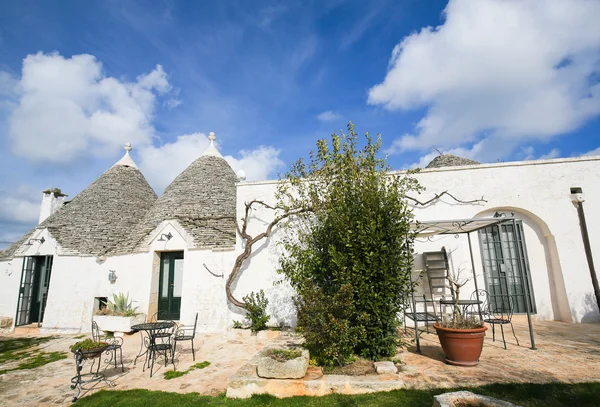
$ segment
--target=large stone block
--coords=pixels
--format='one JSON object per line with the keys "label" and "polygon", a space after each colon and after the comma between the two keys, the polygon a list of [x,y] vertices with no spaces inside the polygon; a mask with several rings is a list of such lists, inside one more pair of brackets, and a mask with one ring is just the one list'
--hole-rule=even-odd
{"label": "large stone block", "polygon": [[302,350],[301,356],[297,358],[285,361],[278,361],[267,355],[269,350],[264,352],[262,357],[258,359],[257,372],[258,376],[263,378],[282,379],[299,379],[304,377],[308,368],[309,360],[309,354],[308,350]]}
{"label": "large stone block", "polygon": [[0,317],[0,328],[5,328],[3,329],[9,328],[11,327],[13,322],[13,318],[9,317]]}
{"label": "large stone block", "polygon": [[395,374],[398,372],[397,368],[392,361],[382,361],[380,362],[375,362],[374,365],[375,369],[378,374]]}
{"label": "large stone block", "polygon": [[474,406],[499,407],[522,407],[506,401],[505,401],[477,394],[467,391],[459,391],[457,392],[453,392],[445,393],[435,396],[432,407],[444,407],[467,406],[473,405]]}

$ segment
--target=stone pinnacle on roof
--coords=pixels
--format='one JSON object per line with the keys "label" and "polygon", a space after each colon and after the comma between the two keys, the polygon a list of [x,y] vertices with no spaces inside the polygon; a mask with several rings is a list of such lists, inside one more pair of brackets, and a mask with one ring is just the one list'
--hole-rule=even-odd
{"label": "stone pinnacle on roof", "polygon": [[213,156],[217,157],[222,158],[222,156],[216,148],[214,144],[214,142],[216,139],[215,133],[214,132],[210,132],[208,138],[210,142],[210,144],[206,151],[203,154],[203,156]]}
{"label": "stone pinnacle on roof", "polygon": [[479,165],[480,163],[476,161],[460,157],[455,156],[450,154],[441,154],[433,159],[425,168],[435,168],[456,166]]}
{"label": "stone pinnacle on roof", "polygon": [[119,165],[132,167],[137,169],[138,167],[137,166],[130,156],[129,153],[132,149],[132,147],[131,143],[126,143],[124,147],[125,153],[125,154],[119,161],[114,164],[114,166],[118,166]]}

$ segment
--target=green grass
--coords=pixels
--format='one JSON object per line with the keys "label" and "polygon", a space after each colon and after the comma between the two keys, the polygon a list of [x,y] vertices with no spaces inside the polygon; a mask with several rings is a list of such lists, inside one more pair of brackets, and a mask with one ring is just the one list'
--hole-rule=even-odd
{"label": "green grass", "polygon": [[53,336],[48,336],[46,337],[23,338],[4,340],[0,341],[0,364],[12,362],[21,362],[15,367],[0,370],[0,375],[17,370],[24,370],[36,368],[59,360],[67,358],[67,354],[63,352],[45,352],[31,349],[57,337]]}
{"label": "green grass", "polygon": [[164,379],[169,380],[180,377],[188,373],[193,370],[199,369],[203,369],[211,364],[207,361],[202,361],[204,362],[200,362],[193,365],[188,369],[184,371],[168,371],[164,373]]}
{"label": "green grass", "polygon": [[[416,407],[428,407],[432,405],[434,395],[454,390],[442,389],[432,390],[398,390],[387,392],[350,396],[346,395],[332,395],[321,397],[295,397],[283,399],[262,395],[243,400],[229,400],[222,395],[217,397],[201,396],[196,393],[182,394],[143,390],[111,391],[104,390],[78,400],[78,405],[86,407],[123,406],[133,407],[162,406],[169,407],[173,406],[244,407],[264,406],[275,407],[325,407],[338,406],[349,407],[353,406]],[[498,384],[468,389],[473,392],[502,399],[528,407],[548,406],[553,407],[585,407],[598,406],[600,398],[600,383],[565,384],[561,383],[552,383],[548,384]]]}

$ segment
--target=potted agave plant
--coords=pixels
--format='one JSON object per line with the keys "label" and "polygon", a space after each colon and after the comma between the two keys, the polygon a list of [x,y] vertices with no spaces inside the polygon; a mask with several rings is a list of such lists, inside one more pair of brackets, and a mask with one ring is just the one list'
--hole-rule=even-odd
{"label": "potted agave plant", "polygon": [[446,357],[447,363],[460,366],[474,366],[478,364],[483,347],[485,332],[487,328],[480,320],[477,316],[468,314],[465,310],[461,312],[459,301],[461,288],[471,279],[461,277],[461,268],[455,273],[448,268],[446,278],[449,283],[453,301],[452,314],[450,318],[444,318],[440,324],[434,324],[437,334]]}
{"label": "potted agave plant", "polygon": [[145,314],[137,313],[137,307],[133,307],[133,301],[129,301],[129,294],[120,293],[118,294],[113,294],[112,301],[108,299],[107,307],[96,312],[93,319],[97,324],[100,330],[110,332],[114,332],[117,337],[124,333],[132,332],[131,326],[137,324],[145,322]]}

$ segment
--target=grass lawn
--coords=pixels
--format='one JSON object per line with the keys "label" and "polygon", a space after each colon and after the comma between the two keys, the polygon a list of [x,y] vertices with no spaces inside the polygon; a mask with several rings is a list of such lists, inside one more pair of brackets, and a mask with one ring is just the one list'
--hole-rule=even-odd
{"label": "grass lawn", "polygon": [[[352,396],[340,395],[333,395],[322,397],[297,397],[282,399],[263,395],[244,400],[231,400],[221,396],[216,397],[202,396],[195,393],[182,394],[143,390],[111,391],[104,390],[78,400],[77,405],[86,407],[99,406],[126,406],[130,407],[165,406],[251,407],[255,406],[286,407],[374,406],[404,407],[428,407],[432,405],[434,395],[450,391],[446,389],[436,389],[434,390],[404,390]],[[567,406],[583,407],[600,405],[600,383],[567,384],[559,383],[549,384],[498,384],[469,389],[474,392],[506,400],[524,406]]]}
{"label": "grass lawn", "polygon": [[59,360],[67,358],[67,354],[63,352],[44,352],[34,348],[56,337],[51,336],[45,337],[20,338],[14,339],[0,340],[0,365],[11,364],[12,367],[0,369],[0,375],[4,374],[11,371],[18,370],[32,369]]}

